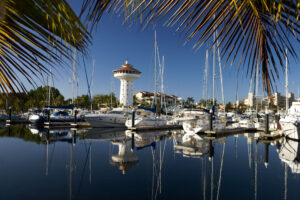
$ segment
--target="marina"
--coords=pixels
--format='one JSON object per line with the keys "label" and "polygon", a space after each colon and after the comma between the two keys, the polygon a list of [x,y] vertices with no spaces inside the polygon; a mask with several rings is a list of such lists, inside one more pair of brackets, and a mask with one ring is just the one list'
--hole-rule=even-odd
{"label": "marina", "polygon": [[63,0],[0,0],[0,199],[17,200],[53,199],[58,200],[91,200],[95,199],[142,200],[196,199],[207,200],[253,199],[292,200],[300,199],[300,88],[299,84],[300,14],[300,1],[270,1],[252,0],[218,1],[204,0],[200,1],[106,0],[67,1]]}
{"label": "marina", "polygon": [[[277,142],[265,143],[259,139],[256,133],[243,133],[233,134],[219,138],[209,139],[199,135],[185,133],[181,130],[137,132],[133,133],[119,129],[103,128],[84,130],[73,130],[65,128],[52,129],[29,129],[23,124],[0,128],[0,155],[7,158],[4,164],[0,166],[0,173],[1,177],[0,186],[7,189],[2,191],[1,198],[28,199],[43,195],[45,199],[89,199],[101,198],[110,199],[167,199],[179,198],[224,199],[230,198],[241,199],[282,199],[297,199],[297,189],[300,185],[297,175],[300,171],[300,167],[296,160],[300,155],[298,142],[281,137]],[[116,192],[111,192],[110,188],[115,188],[117,183],[123,186]],[[53,185],[57,185],[55,194],[48,188]],[[16,191],[11,189],[13,185],[22,188]],[[13,156],[7,157],[8,154]]]}

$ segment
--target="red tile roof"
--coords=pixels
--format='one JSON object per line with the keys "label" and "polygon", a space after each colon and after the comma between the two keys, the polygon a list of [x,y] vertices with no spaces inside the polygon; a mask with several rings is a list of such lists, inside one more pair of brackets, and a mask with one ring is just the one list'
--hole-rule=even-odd
{"label": "red tile roof", "polygon": [[120,72],[125,72],[127,71],[129,73],[133,73],[140,74],[142,73],[138,70],[134,68],[133,67],[132,65],[128,63],[128,61],[126,61],[126,62],[123,66],[122,64],[122,67],[118,69],[113,71],[113,73]]}

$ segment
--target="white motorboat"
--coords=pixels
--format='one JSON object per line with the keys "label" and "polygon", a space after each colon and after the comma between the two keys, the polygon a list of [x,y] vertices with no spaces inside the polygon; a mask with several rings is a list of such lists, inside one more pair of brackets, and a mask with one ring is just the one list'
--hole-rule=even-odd
{"label": "white motorboat", "polygon": [[130,109],[122,108],[115,108],[107,113],[99,114],[89,114],[85,115],[85,120],[90,123],[92,127],[96,128],[109,127],[124,127],[125,129],[125,124],[126,120],[131,113],[132,112]]}
{"label": "white motorboat", "polygon": [[299,140],[300,139],[299,135],[300,131],[300,102],[293,102],[291,107],[288,110],[287,115],[283,118],[281,118],[279,122],[281,127],[286,137],[290,138],[291,139]]}
{"label": "white motorboat", "polygon": [[[191,111],[185,111],[182,118],[178,118],[177,121],[182,121],[183,128],[186,133],[196,133],[208,130],[209,128],[209,113],[203,110],[193,110]],[[226,123],[216,116],[213,116],[213,129],[216,130],[220,129],[224,129],[226,125]]]}
{"label": "white motorboat", "polygon": [[[153,112],[145,110],[140,109],[136,111],[134,122],[134,126],[137,127],[158,127],[167,125],[168,121],[166,119],[155,116],[155,115]],[[131,118],[128,118],[125,123],[126,127],[130,128],[131,126],[132,128],[133,123]]]}
{"label": "white motorboat", "polygon": [[299,163],[300,156],[300,152],[299,147],[300,149],[300,143],[297,141],[286,139],[284,139],[279,152],[279,158],[288,165],[291,169],[292,173],[300,173],[300,161]]}

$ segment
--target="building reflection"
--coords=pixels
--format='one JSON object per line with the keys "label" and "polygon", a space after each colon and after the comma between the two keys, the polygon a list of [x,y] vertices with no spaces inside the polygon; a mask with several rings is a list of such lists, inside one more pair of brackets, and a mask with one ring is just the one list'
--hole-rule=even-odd
{"label": "building reflection", "polygon": [[117,166],[122,172],[122,174],[125,174],[127,170],[129,170],[132,166],[136,165],[139,161],[138,157],[135,155],[131,149],[131,143],[132,143],[130,139],[124,138],[126,139],[120,140],[114,140],[110,142],[114,145],[117,146],[118,146],[118,153],[111,156],[111,163]]}

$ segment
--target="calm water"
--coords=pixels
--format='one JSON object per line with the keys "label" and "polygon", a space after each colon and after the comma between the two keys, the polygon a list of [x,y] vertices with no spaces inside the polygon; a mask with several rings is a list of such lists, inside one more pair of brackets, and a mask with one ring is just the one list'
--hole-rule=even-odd
{"label": "calm water", "polygon": [[97,129],[87,131],[53,130],[49,131],[45,130],[30,129],[22,126],[14,126],[0,129],[0,199],[140,199],[295,199],[299,199],[300,179],[299,181],[300,165],[298,170],[298,142],[283,140],[275,144],[266,145],[255,140],[255,134],[242,134],[216,140],[209,141],[195,135],[184,135],[181,131],[151,132],[133,135],[124,131],[116,131]]}

